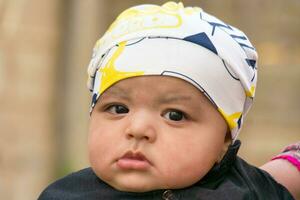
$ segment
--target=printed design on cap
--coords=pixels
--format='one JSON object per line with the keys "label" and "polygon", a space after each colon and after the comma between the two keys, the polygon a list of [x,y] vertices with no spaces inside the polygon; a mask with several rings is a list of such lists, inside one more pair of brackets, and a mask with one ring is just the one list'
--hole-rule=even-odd
{"label": "printed design on cap", "polygon": [[240,122],[239,122],[242,116],[242,112],[236,112],[231,114],[227,114],[220,108],[218,108],[219,111],[225,119],[230,129],[231,130],[232,130],[238,126],[239,129],[240,127]]}
{"label": "printed design on cap", "polygon": [[199,45],[205,47],[210,50],[217,55],[218,55],[216,48],[211,41],[207,35],[203,32],[202,33],[198,33],[194,35],[186,37],[183,39],[185,40]]}
{"label": "printed design on cap", "polygon": [[116,69],[115,62],[122,53],[126,45],[126,41],[119,43],[117,50],[115,51],[105,66],[99,68],[99,71],[101,75],[100,81],[101,79],[101,81],[98,87],[100,88],[97,91],[101,94],[109,87],[120,80],[135,76],[140,76],[144,74],[144,72],[143,71],[131,72],[127,72],[119,71]]}
{"label": "printed design on cap", "polygon": [[191,7],[185,8],[181,2],[179,3],[169,2],[161,6],[145,6],[137,8],[135,7],[130,8],[121,13],[109,28],[107,32],[111,34],[113,38],[118,38],[125,35],[143,30],[155,29],[159,28],[166,29],[178,28],[178,27],[182,26],[183,22],[182,15],[178,13],[183,10],[186,15],[190,15],[194,13],[198,12],[202,9],[196,7],[191,9]]}
{"label": "printed design on cap", "polygon": [[[251,74],[251,76],[249,76],[249,80],[252,84],[250,87],[245,89],[245,93],[248,97],[253,98],[255,93],[256,78],[257,68],[256,62],[257,56],[254,48],[244,33],[237,29],[225,23],[219,19],[204,12],[200,12],[200,19],[206,22],[212,27],[211,32],[211,36],[214,36],[219,30],[227,34],[224,34],[230,37],[240,48],[245,54],[244,58],[245,62],[249,68],[249,70],[248,70]],[[231,74],[233,73],[229,71]]]}

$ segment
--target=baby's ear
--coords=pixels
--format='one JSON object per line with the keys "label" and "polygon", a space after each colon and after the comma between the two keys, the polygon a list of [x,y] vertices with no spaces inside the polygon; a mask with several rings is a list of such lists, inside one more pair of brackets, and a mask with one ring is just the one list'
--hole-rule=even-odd
{"label": "baby's ear", "polygon": [[232,144],[232,141],[231,132],[228,128],[228,130],[225,137],[224,142],[224,144],[228,144],[228,146],[227,147]]}
{"label": "baby's ear", "polygon": [[224,141],[224,143],[221,151],[217,160],[217,164],[218,163],[222,160],[228,149],[228,148],[232,143],[231,132],[229,131],[227,131]]}

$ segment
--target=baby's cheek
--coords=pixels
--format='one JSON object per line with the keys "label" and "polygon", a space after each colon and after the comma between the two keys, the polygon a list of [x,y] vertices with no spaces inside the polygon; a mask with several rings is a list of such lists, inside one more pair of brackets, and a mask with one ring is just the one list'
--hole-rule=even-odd
{"label": "baby's cheek", "polygon": [[93,167],[98,170],[102,168],[102,164],[103,166],[107,161],[107,157],[109,150],[108,145],[103,142],[104,140],[96,133],[91,133],[89,137],[88,146],[88,154],[90,162]]}
{"label": "baby's cheek", "polygon": [[92,145],[91,146],[93,147],[89,147],[89,159],[91,167],[98,177],[102,178],[104,180],[108,180],[112,177],[110,169],[109,171],[110,160],[108,155],[110,154],[106,153],[105,154],[106,150],[102,147],[104,146]]}
{"label": "baby's cheek", "polygon": [[179,154],[171,156],[160,163],[163,163],[162,170],[162,177],[165,184],[170,188],[180,188],[187,187],[197,182],[205,176],[212,167],[214,163],[211,159],[207,159],[207,156],[203,155],[192,156],[191,154]]}
{"label": "baby's cheek", "polygon": [[189,167],[188,167],[184,170],[179,170],[175,172],[177,173],[173,173],[173,175],[170,174],[169,179],[168,179],[170,183],[171,184],[173,185],[172,188],[182,188],[190,186],[202,179],[207,173],[209,170],[210,169],[199,167],[195,167],[197,166],[193,165]]}
{"label": "baby's cheek", "polygon": [[114,134],[108,134],[111,132],[103,130],[103,128],[99,128],[91,131],[90,130],[88,141],[88,147],[90,152],[94,152],[95,150],[95,154],[106,155],[108,155],[104,153],[110,152],[111,149],[110,144],[113,140],[114,139],[109,137]]}

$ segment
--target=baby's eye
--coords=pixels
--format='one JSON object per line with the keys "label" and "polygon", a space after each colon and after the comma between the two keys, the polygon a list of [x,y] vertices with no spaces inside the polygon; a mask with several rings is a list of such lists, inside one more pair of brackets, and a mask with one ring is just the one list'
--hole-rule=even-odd
{"label": "baby's eye", "polygon": [[180,111],[176,110],[172,110],[167,112],[163,115],[163,116],[168,119],[172,120],[173,121],[180,121],[186,118],[184,113]]}
{"label": "baby's eye", "polygon": [[111,113],[116,114],[121,114],[128,113],[129,111],[129,109],[122,105],[110,105],[106,110]]}

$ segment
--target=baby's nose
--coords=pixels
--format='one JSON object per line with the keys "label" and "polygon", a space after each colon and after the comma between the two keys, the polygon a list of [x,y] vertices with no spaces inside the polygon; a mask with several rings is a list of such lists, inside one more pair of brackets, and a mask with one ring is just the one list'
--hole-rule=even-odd
{"label": "baby's nose", "polygon": [[128,139],[144,140],[153,143],[156,139],[156,134],[155,121],[155,117],[150,113],[145,111],[141,111],[139,112],[133,113],[129,118],[130,122],[129,120],[128,126],[125,131],[126,137]]}

